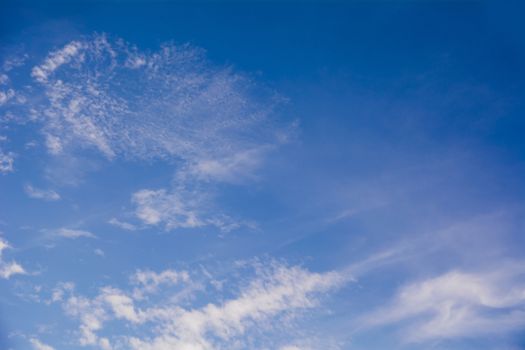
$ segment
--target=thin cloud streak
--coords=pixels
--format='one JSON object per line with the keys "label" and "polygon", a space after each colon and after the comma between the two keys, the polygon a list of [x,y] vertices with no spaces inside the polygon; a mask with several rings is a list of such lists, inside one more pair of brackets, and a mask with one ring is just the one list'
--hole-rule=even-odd
{"label": "thin cloud streak", "polygon": [[61,199],[61,197],[58,193],[53,190],[45,190],[36,188],[29,184],[25,186],[24,185],[24,190],[27,195],[32,198],[36,199],[40,199],[48,201],[56,201]]}

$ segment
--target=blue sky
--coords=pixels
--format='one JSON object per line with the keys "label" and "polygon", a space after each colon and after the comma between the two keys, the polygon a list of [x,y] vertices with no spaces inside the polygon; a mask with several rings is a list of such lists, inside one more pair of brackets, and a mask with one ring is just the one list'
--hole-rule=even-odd
{"label": "blue sky", "polygon": [[239,349],[311,350],[328,349],[524,349],[525,345],[525,193],[524,90],[525,29],[521,20],[524,7],[516,2],[453,1],[259,2],[7,2],[0,7],[0,349],[57,350],[65,349],[196,350]]}

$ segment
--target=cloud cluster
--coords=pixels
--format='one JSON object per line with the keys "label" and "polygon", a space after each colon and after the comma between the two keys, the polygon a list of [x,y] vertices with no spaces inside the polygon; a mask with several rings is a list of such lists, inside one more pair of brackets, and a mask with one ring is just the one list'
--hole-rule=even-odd
{"label": "cloud cluster", "polygon": [[[216,303],[208,302],[199,308],[187,308],[170,298],[166,299],[144,298],[145,293],[156,294],[160,285],[164,285],[163,289],[171,285],[187,286],[192,283],[189,273],[182,271],[168,270],[157,273],[150,271],[138,271],[130,278],[133,288],[130,292],[110,286],[101,288],[98,295],[91,299],[78,295],[70,288],[61,292],[60,297],[55,301],[61,301],[67,314],[79,320],[79,344],[84,345],[94,345],[104,349],[203,349],[233,349],[246,347],[246,336],[252,329],[273,328],[280,316],[293,317],[299,311],[317,307],[317,297],[340,286],[344,279],[337,272],[314,273],[299,267],[291,267],[275,262],[265,264],[258,264],[256,273],[251,282],[241,288],[236,295]],[[99,335],[104,333],[104,325],[109,322],[120,322],[137,331],[127,334],[123,334],[109,338]]]}
{"label": "cloud cluster", "polygon": [[[34,85],[11,79],[10,70],[19,67],[10,65],[2,74],[2,81],[14,86],[0,96],[0,103],[6,104],[4,120],[37,123],[44,140],[43,144],[51,155],[69,159],[80,153],[99,154],[109,160],[162,160],[174,165],[174,182],[164,188],[139,190],[131,196],[136,207],[137,219],[147,226],[162,225],[166,230],[212,225],[226,232],[241,225],[225,215],[212,215],[208,212],[215,183],[237,184],[255,179],[255,173],[269,152],[278,145],[287,142],[291,131],[275,118],[275,112],[283,99],[270,90],[260,86],[246,74],[238,72],[231,67],[214,65],[205,58],[204,50],[189,45],[163,44],[158,51],[142,51],[121,39],[109,39],[105,34],[97,34],[72,41],[49,53],[29,70]],[[51,200],[58,199],[58,194],[29,187],[25,190],[31,197]],[[13,154],[0,153],[0,172],[12,172]],[[14,99],[15,94],[22,98]]]}
{"label": "cloud cluster", "polygon": [[119,39],[111,41],[103,34],[74,41],[55,51],[51,52],[44,62],[32,68],[32,76],[42,87],[47,98],[45,103],[38,106],[44,127],[47,147],[51,153],[60,153],[75,147],[86,147],[96,149],[109,158],[120,155],[132,158],[171,158],[198,164],[202,159],[221,158],[228,159],[238,153],[247,151],[266,141],[272,141],[271,134],[276,132],[269,125],[257,131],[258,141],[253,138],[253,132],[266,121],[276,102],[270,95],[263,100],[254,92],[253,83],[248,77],[235,72],[230,67],[215,67],[205,59],[202,50],[186,45],[164,44],[158,52],[143,52]]}
{"label": "cloud cluster", "polygon": [[43,83],[47,82],[48,78],[56,69],[65,64],[69,62],[76,56],[77,56],[83,45],[82,43],[77,41],[73,41],[61,49],[51,53],[45,61],[39,66],[35,66],[32,70],[31,76],[39,82]]}

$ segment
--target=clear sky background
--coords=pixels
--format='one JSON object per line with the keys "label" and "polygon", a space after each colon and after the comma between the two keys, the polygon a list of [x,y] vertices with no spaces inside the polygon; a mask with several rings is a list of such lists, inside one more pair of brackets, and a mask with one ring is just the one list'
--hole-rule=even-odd
{"label": "clear sky background", "polygon": [[520,2],[502,1],[194,2],[92,1],[50,2],[4,1],[0,3],[0,349],[45,350],[79,349],[186,350],[246,349],[291,350],[370,349],[525,349],[525,118],[525,7]]}

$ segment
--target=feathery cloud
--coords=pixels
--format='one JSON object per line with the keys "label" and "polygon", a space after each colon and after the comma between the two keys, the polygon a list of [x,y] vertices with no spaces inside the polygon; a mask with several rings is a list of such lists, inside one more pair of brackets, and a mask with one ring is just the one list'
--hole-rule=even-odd
{"label": "feathery cloud", "polygon": [[458,271],[451,271],[440,276],[413,283],[403,287],[389,306],[372,313],[365,318],[364,322],[367,327],[372,327],[409,321],[410,325],[404,332],[406,341],[419,342],[435,339],[485,336],[491,334],[502,334],[525,327],[525,282],[522,277],[525,272],[525,264],[520,263],[504,264],[498,268],[488,271],[473,273]]}

